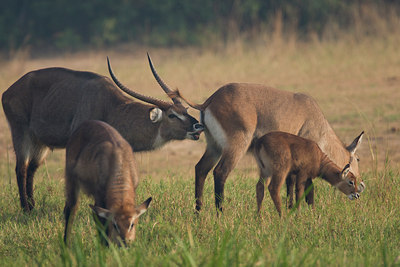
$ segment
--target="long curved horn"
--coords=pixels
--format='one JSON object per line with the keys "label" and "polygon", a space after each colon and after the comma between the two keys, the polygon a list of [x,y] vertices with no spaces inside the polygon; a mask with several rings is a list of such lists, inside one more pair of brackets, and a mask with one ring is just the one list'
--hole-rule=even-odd
{"label": "long curved horn", "polygon": [[150,67],[154,77],[161,87],[165,92],[172,100],[174,103],[175,104],[181,104],[180,100],[179,99],[175,97],[171,97],[170,95],[173,91],[166,85],[157,73],[155,69],[149,54],[148,52],[147,55]]}
{"label": "long curved horn", "polygon": [[123,91],[129,95],[145,102],[153,104],[164,110],[170,108],[172,104],[152,97],[143,95],[136,92],[128,88],[121,83],[115,76],[111,68],[111,67],[108,56],[107,55],[107,59],[108,69],[111,77],[117,86]]}

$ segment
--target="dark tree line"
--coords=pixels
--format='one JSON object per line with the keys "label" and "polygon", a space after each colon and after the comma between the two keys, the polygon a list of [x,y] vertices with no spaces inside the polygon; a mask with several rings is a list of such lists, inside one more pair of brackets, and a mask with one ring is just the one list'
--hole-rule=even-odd
{"label": "dark tree line", "polygon": [[340,28],[347,29],[353,22],[354,10],[365,4],[384,11],[388,9],[399,8],[399,1],[393,0],[238,0],[195,0],[191,1],[179,0],[95,0],[91,1],[73,0],[0,0],[0,50],[6,51],[25,46],[37,48],[75,49],[87,46],[102,47],[122,42],[135,42],[140,44],[163,45],[194,45],[207,42],[208,36],[220,36],[227,39],[232,33],[255,32],[265,30],[272,25],[276,16],[280,14],[284,25],[299,33],[313,32],[317,34],[322,34],[327,25],[334,22]]}

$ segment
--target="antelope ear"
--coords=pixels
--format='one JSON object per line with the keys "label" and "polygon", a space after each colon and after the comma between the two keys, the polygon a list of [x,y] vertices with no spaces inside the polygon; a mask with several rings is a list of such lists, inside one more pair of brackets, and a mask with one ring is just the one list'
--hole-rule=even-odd
{"label": "antelope ear", "polygon": [[156,123],[160,121],[162,117],[162,110],[158,108],[154,108],[150,110],[150,120],[154,123]]}
{"label": "antelope ear", "polygon": [[149,205],[152,200],[152,197],[150,197],[146,200],[140,205],[136,207],[136,213],[133,217],[132,220],[135,220],[136,219],[146,212]]}
{"label": "antelope ear", "polygon": [[345,179],[350,170],[350,164],[347,164],[344,168],[341,173],[342,179]]}
{"label": "antelope ear", "polygon": [[89,204],[90,208],[100,217],[104,218],[105,219],[109,219],[113,216],[112,215],[111,211],[108,210],[100,207]]}
{"label": "antelope ear", "polygon": [[362,140],[363,134],[364,136],[364,130],[359,136],[355,138],[351,144],[347,147],[347,150],[352,154],[354,154],[359,146]]}

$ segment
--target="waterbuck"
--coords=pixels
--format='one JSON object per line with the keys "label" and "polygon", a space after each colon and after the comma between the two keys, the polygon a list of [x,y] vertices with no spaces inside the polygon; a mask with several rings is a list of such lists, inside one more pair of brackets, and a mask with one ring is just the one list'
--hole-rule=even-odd
{"label": "waterbuck", "polygon": [[260,170],[260,178],[257,184],[256,189],[258,213],[260,212],[261,206],[264,196],[264,184],[266,184],[279,215],[281,215],[281,209],[280,190],[286,179],[291,179],[293,175],[296,187],[296,201],[300,200],[306,188],[315,177],[319,176],[348,196],[350,200],[359,199],[359,194],[364,190],[365,186],[362,180],[357,187],[357,178],[350,170],[350,164],[346,165],[343,170],[330,160],[326,154],[324,154],[315,142],[295,135],[283,132],[271,132],[256,140],[254,147],[254,154]]}
{"label": "waterbuck", "polygon": [[229,174],[237,164],[240,159],[247,151],[252,149],[254,141],[270,131],[285,131],[315,141],[319,146],[337,165],[343,166],[350,162],[350,167],[355,176],[359,174],[357,158],[355,152],[360,142],[359,136],[347,147],[339,140],[314,99],[304,94],[285,91],[258,84],[240,83],[231,83],[221,87],[202,104],[196,104],[183,97],[178,90],[172,91],[161,79],[157,73],[149,57],[148,58],[153,75],[160,85],[172,97],[179,97],[192,107],[200,111],[201,122],[205,127],[205,134],[207,141],[207,147],[205,152],[195,168],[195,188],[196,210],[201,211],[204,183],[210,170],[217,164],[214,171],[215,202],[217,209],[222,211],[222,201],[224,197],[224,184]]}
{"label": "waterbuck", "polygon": [[[122,85],[112,73],[110,65],[108,64],[111,75],[120,88],[116,87],[109,78],[90,72],[75,71],[63,68],[49,68],[33,71],[24,75],[6,90],[2,96],[3,108],[11,129],[12,139],[16,157],[16,172],[21,206],[26,212],[34,208],[33,189],[33,179],[35,172],[44,160],[49,149],[64,148],[70,135],[84,120],[99,120],[104,121],[116,128],[121,134],[136,151],[152,150],[161,146],[171,140],[180,140],[187,139],[198,140],[203,127],[197,120],[188,114],[186,109],[177,98],[172,98],[173,103],[164,101],[140,94]],[[123,93],[120,89],[131,96],[150,104],[134,101]]]}
{"label": "waterbuck", "polygon": [[81,187],[88,195],[94,197],[95,205],[91,207],[104,226],[108,223],[106,230],[109,239],[119,245],[125,244],[135,239],[135,227],[139,218],[147,209],[151,201],[151,197],[137,207],[135,203],[135,192],[139,181],[131,146],[115,129],[106,123],[99,121],[84,121],[71,136],[66,146],[66,164],[65,168],[66,184],[66,202],[64,210],[65,220],[65,230],[64,239],[66,243],[78,204],[79,191]]}

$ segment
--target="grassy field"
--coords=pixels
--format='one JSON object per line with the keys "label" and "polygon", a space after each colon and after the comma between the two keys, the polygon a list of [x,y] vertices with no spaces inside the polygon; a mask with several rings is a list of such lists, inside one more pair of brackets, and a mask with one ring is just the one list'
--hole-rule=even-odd
{"label": "grassy field", "polygon": [[317,265],[400,266],[400,71],[399,34],[389,34],[380,38],[344,38],[339,41],[319,41],[304,43],[292,39],[264,38],[250,44],[243,40],[225,45],[214,45],[209,48],[157,49],[123,46],[115,50],[77,53],[43,58],[27,57],[24,51],[18,52],[12,60],[1,62],[0,83],[1,93],[22,75],[33,69],[56,66],[92,71],[108,76],[104,57],[109,56],[115,73],[123,83],[138,91],[156,97],[167,99],[152,77],[144,54],[149,51],[160,74],[171,87],[177,87],[194,101],[202,102],[219,87],[229,82],[250,82],[266,84],[285,90],[304,92],[315,98],[339,137],[347,144],[364,129],[366,136],[359,151],[361,172],[367,188],[358,201],[351,201],[321,180],[316,181],[316,210],[311,210],[303,203],[300,211],[286,212],[280,219],[267,192],[261,217],[256,216],[255,186],[257,181],[257,169],[253,159],[247,155],[228,179],[225,189],[226,198],[224,215],[217,218],[214,208],[213,185],[212,176],[207,179],[204,195],[204,209],[199,216],[194,215],[194,167],[206,148],[204,136],[198,141],[173,142],[156,151],[136,154],[141,180],[137,193],[140,202],[150,196],[154,199],[147,213],[141,217],[137,230],[137,239],[134,245],[125,249],[100,247],[88,206],[93,201],[83,196],[72,233],[73,244],[69,250],[62,244],[64,193],[64,150],[53,151],[35,176],[36,209],[30,214],[25,214],[20,210],[14,168],[15,162],[9,130],[3,112],[0,112],[0,207],[0,266],[42,265],[93,266],[147,266],[270,266]]}

